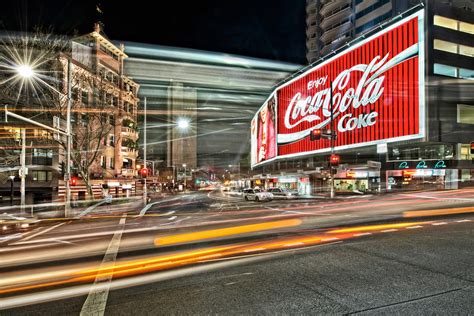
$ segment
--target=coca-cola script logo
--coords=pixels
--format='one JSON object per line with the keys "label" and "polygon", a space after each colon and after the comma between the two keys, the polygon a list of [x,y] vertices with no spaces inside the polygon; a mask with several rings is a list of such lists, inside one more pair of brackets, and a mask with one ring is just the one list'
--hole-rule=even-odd
{"label": "coca-cola script logo", "polygon": [[[377,55],[367,64],[359,64],[341,72],[334,79],[332,83],[333,109],[333,118],[341,116],[337,125],[338,132],[343,132],[374,125],[378,115],[376,111],[354,117],[350,110],[373,104],[383,95],[385,78],[384,73],[388,70],[418,54],[418,44],[414,44],[389,60],[390,52],[382,57]],[[297,92],[291,99],[284,116],[284,125],[289,130],[293,129],[305,122],[311,123],[316,122],[313,126],[305,130],[287,134],[279,134],[277,140],[279,144],[295,142],[307,136],[314,129],[321,129],[330,123],[331,118],[330,89],[326,88],[304,98],[301,92]],[[348,87],[353,72],[362,72],[361,78],[355,87]],[[327,76],[308,83],[308,89],[316,88],[320,85],[324,85],[327,81]]]}

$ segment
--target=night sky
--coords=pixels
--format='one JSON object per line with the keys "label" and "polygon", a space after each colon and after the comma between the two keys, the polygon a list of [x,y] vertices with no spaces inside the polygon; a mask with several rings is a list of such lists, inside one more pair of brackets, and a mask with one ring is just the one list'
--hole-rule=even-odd
{"label": "night sky", "polygon": [[[38,25],[44,28],[52,27],[55,33],[67,34],[91,32],[94,21],[100,20],[104,23],[106,35],[111,39],[140,42],[215,51],[305,64],[305,0],[240,0],[229,1],[217,0],[181,1],[137,1],[127,1],[125,6],[117,5],[120,1],[106,0],[99,1],[87,0],[2,0],[2,9],[0,13],[0,29],[11,31],[27,31]],[[155,3],[156,9],[150,4]]]}

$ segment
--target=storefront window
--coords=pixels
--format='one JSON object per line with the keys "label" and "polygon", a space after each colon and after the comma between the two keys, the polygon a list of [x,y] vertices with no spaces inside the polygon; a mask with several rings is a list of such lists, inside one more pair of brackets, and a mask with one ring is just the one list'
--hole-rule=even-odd
{"label": "storefront window", "polygon": [[421,159],[425,160],[444,159],[454,159],[454,149],[453,145],[448,144],[446,145],[437,145],[423,146],[408,148],[394,147],[389,153],[389,160],[417,160]]}

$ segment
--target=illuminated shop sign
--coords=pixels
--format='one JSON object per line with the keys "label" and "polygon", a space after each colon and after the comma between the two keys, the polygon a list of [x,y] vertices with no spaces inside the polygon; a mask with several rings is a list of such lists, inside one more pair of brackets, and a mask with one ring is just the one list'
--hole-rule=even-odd
{"label": "illuminated shop sign", "polygon": [[[308,70],[290,81],[277,88],[261,108],[252,122],[252,166],[280,158],[289,158],[330,151],[330,141],[323,138],[317,141],[310,141],[310,132],[315,129],[328,130],[331,125],[331,95],[332,105],[333,127],[338,135],[334,145],[336,150],[421,138],[425,136],[424,115],[424,14],[422,10],[349,47],[343,51]],[[262,110],[265,118],[270,103],[275,104],[276,147],[274,151],[264,150],[261,144],[274,139],[261,137],[263,132],[259,132],[257,121]]]}
{"label": "illuminated shop sign", "polygon": [[448,165],[451,165],[451,161],[449,159],[448,161],[444,160],[421,160],[419,161],[403,161],[394,163],[393,169],[397,169],[401,170],[406,169],[444,169],[448,167]]}

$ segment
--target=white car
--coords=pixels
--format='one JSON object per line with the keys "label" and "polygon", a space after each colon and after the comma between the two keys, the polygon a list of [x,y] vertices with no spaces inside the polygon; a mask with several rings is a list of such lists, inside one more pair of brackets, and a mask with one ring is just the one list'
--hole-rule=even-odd
{"label": "white car", "polygon": [[269,201],[273,200],[273,194],[268,192],[266,192],[260,189],[244,189],[243,193],[245,200],[250,201],[248,200],[261,201]]}
{"label": "white car", "polygon": [[286,189],[278,188],[271,188],[267,191],[271,193],[272,193],[275,198],[278,198],[291,199],[296,197],[296,194]]}

